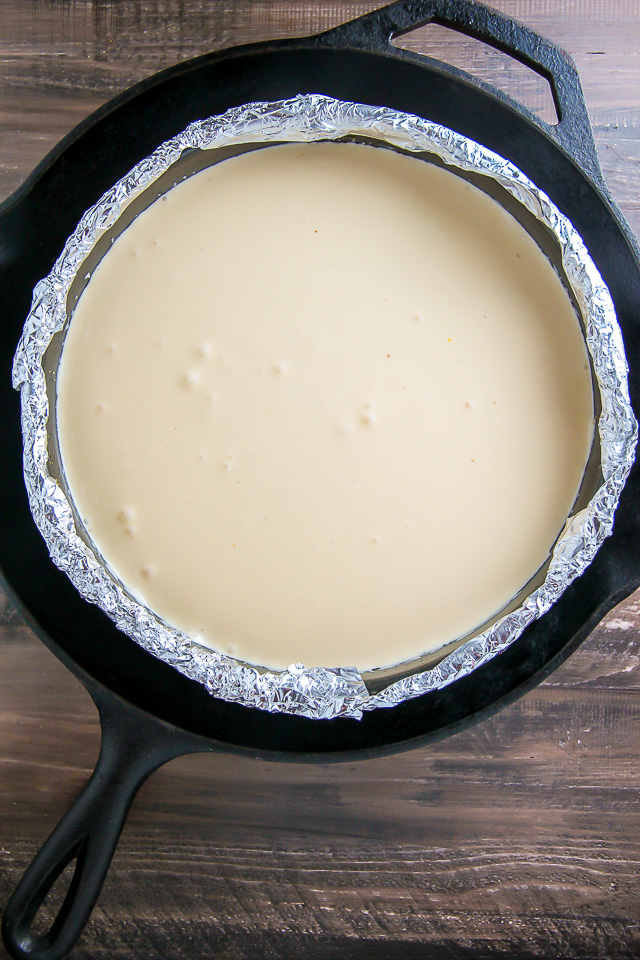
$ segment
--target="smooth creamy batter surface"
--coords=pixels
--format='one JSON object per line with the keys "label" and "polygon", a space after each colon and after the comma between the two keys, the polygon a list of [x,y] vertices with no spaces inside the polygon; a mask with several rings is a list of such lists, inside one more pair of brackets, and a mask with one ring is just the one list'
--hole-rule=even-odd
{"label": "smooth creamy batter surface", "polygon": [[509,601],[545,561],[576,498],[593,437],[593,394],[587,354],[578,320],[556,272],[521,226],[492,199],[450,172],[385,149],[348,144],[274,146],[222,162],[181,183],[134,221],[105,256],[78,302],[65,342],[58,380],[57,422],[64,469],[78,510],[104,558],[128,589],[166,621],[221,652],[267,667],[356,665],[360,670],[406,661],[474,629]]}

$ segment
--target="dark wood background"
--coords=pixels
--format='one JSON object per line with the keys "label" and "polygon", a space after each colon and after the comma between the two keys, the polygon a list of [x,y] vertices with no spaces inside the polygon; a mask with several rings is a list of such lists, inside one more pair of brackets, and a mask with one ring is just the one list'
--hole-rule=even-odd
{"label": "dark wood background", "polygon": [[[305,960],[513,958],[640,958],[640,592],[611,614],[574,656],[544,684],[493,719],[440,744],[395,757],[345,765],[283,766],[228,756],[195,756],[174,761],[150,779],[133,807],[99,904],[74,956],[88,960],[199,958]],[[146,75],[196,53],[245,41],[314,32],[377,6],[375,2],[280,0],[0,0],[0,198],[8,195],[62,135],[106,99]],[[87,694],[0,598],[0,901],[4,904],[28,863],[87,778],[98,753],[99,733],[96,712]],[[606,179],[636,233],[640,233],[640,0],[495,0],[493,5],[521,19],[568,49],[579,66]],[[430,27],[403,41],[496,82],[550,119],[553,111],[546,84],[499,54]]]}

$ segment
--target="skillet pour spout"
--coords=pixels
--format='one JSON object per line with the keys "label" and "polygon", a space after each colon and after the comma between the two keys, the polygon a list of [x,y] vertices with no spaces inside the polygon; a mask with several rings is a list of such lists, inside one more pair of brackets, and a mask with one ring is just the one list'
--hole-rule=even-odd
{"label": "skillet pour spout", "polygon": [[[352,760],[402,750],[440,739],[487,717],[540,682],[585,639],[604,614],[640,585],[639,472],[634,465],[618,507],[614,531],[589,567],[548,612],[499,655],[456,683],[386,710],[372,710],[359,721],[343,718],[322,721],[255,710],[211,697],[204,688],[132,643],[99,609],[86,603],[52,562],[34,524],[23,485],[19,400],[11,387],[10,368],[35,283],[46,275],[85,210],[139,161],[192,122],[249,102],[283,100],[302,94],[321,94],[345,101],[389,107],[443,124],[508,159],[544,191],[579,231],[611,293],[629,357],[631,402],[640,409],[640,249],[604,184],[577,72],[569,57],[544,38],[511,19],[471,0],[404,0],[313,37],[255,44],[210,54],[176,66],[137,85],[96,112],[60,143],[0,210],[0,335],[3,461],[0,560],[3,586],[48,648],[82,681],[98,706],[104,735],[97,768],[81,795],[30,866],[5,910],[2,931],[11,957],[56,960],[68,952],[80,936],[98,896],[130,804],[140,784],[159,766],[182,753],[231,751],[270,760],[308,762]],[[552,127],[504,94],[450,66],[391,46],[392,39],[427,23],[440,23],[507,53],[550,81],[560,123]],[[47,935],[33,934],[33,920],[60,873],[75,860],[75,872],[65,900]]]}

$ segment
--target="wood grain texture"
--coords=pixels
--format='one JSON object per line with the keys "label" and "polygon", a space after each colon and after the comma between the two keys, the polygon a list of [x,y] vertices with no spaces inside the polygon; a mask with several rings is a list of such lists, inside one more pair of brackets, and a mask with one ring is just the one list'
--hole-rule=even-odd
{"label": "wood grain texture", "polygon": [[[340,765],[284,766],[229,756],[193,756],[172,762],[146,783],[131,813],[97,909],[74,956],[83,960],[202,958],[305,960],[520,958],[640,958],[640,592],[614,611],[572,658],[537,689],[489,721],[442,743],[395,757]],[[0,196],[7,196],[60,137],[102,102],[137,80],[192,55],[250,40],[310,33],[375,7],[376,2],[251,2],[247,0],[4,0],[0,5]],[[0,901],[4,904],[29,861],[86,780],[100,746],[96,712],[88,696],[0,597]],[[495,0],[495,5],[563,45],[578,63],[606,178],[635,231],[640,234],[640,4],[635,0]],[[402,42],[457,64],[495,82],[544,114],[550,101],[543,85],[503,58],[439,28],[427,28]]]}

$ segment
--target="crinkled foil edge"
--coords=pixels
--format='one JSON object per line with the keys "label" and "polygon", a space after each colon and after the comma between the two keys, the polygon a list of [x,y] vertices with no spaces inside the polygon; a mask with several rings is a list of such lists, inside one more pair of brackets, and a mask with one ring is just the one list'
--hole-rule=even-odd
{"label": "crinkled foil edge", "polygon": [[[66,572],[84,598],[99,605],[118,627],[147,650],[206,687],[214,696],[262,709],[320,719],[340,716],[360,719],[364,710],[387,707],[445,686],[466,675],[510,645],[531,622],[542,615],[592,560],[603,541],[612,531],[615,508],[632,465],[638,429],[629,400],[625,351],[610,294],[575,229],[543,192],[509,162],[480,145],[440,125],[395,110],[337,101],[320,95],[301,95],[287,101],[249,104],[213,118],[195,122],[134,167],[85,214],[49,274],[35,287],[31,309],[14,359],[13,384],[21,393],[25,480],[32,512],[56,565]],[[129,597],[75,531],[72,509],[59,485],[48,473],[47,435],[49,412],[42,359],[53,335],[65,326],[68,291],[87,254],[129,203],[191,148],[210,149],[239,143],[333,139],[351,135],[365,135],[409,151],[434,153],[453,169],[478,172],[494,179],[555,234],[568,280],[584,318],[587,342],[600,390],[602,410],[598,425],[601,448],[603,482],[587,508],[569,520],[556,545],[545,582],[516,609],[479,636],[466,642],[433,668],[397,681],[378,694],[370,696],[357,669],[307,669],[298,663],[281,673],[265,672],[199,646]]]}

